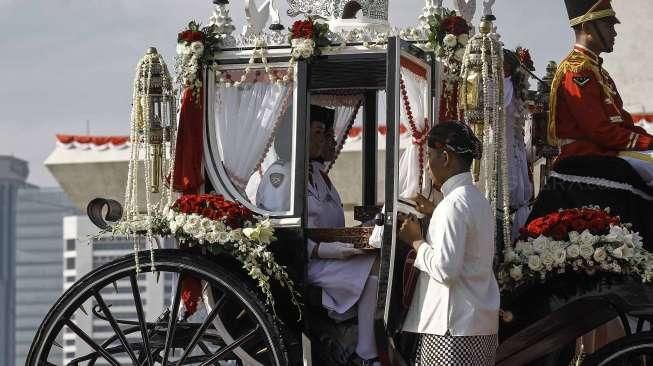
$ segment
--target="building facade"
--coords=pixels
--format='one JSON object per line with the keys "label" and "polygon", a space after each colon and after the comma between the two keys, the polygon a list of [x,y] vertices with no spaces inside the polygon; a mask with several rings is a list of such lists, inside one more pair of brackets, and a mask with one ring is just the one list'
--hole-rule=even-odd
{"label": "building facade", "polygon": [[0,365],[13,365],[14,361],[15,327],[15,288],[16,272],[15,267],[16,237],[16,210],[18,190],[26,185],[26,180],[29,171],[27,162],[11,156],[0,156],[0,295],[0,343]]}
{"label": "building facade", "polygon": [[[24,365],[30,345],[37,329],[50,308],[60,296],[63,290],[62,267],[63,248],[61,242],[63,231],[63,218],[69,215],[78,214],[78,210],[60,188],[42,188],[28,187],[18,190],[16,210],[16,241],[15,262],[16,284],[15,307],[15,365]],[[60,352],[60,348],[54,348],[53,352]]]}

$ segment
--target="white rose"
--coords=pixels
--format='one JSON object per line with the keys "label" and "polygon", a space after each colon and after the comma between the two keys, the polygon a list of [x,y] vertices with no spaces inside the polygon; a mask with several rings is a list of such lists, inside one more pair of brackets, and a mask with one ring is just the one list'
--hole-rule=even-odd
{"label": "white rose", "polygon": [[569,238],[570,242],[575,243],[579,243],[580,235],[578,232],[574,231],[570,231],[568,235],[569,235]]}
{"label": "white rose", "polygon": [[519,241],[521,242],[518,242],[515,248],[517,251],[527,256],[532,254],[533,252],[533,248],[531,243],[525,242]]}
{"label": "white rose", "polygon": [[200,42],[198,41],[194,41],[196,42],[191,43],[190,48],[193,53],[200,54],[202,53],[204,49],[204,45]]}
{"label": "white rose", "polygon": [[624,258],[623,250],[623,246],[621,247],[620,247],[613,249],[611,253],[614,257],[619,258]]}
{"label": "white rose", "polygon": [[580,238],[579,238],[581,245],[586,245],[591,246],[597,242],[598,238],[598,237],[592,234],[589,230],[585,230],[580,234]]}
{"label": "white rose", "polygon": [[554,253],[555,262],[557,265],[561,265],[565,263],[566,257],[566,253],[565,249],[561,248],[557,248],[553,253]]}
{"label": "white rose", "polygon": [[520,266],[513,266],[511,270],[510,271],[510,276],[513,280],[518,281],[519,281],[523,278],[522,267]]}
{"label": "white rose", "polygon": [[461,48],[461,49],[456,50],[456,52],[454,54],[454,58],[459,61],[462,61],[465,53],[465,50]]}
{"label": "white rose", "polygon": [[180,226],[184,224],[186,220],[186,215],[184,214],[177,214],[174,219],[175,223]]}
{"label": "white rose", "polygon": [[546,237],[541,235],[532,242],[533,249],[535,253],[542,253],[547,250],[549,241],[550,240]]}
{"label": "white rose", "polygon": [[582,256],[585,260],[589,259],[593,256],[594,252],[594,250],[593,246],[589,245],[582,245],[579,247],[580,251],[580,256]]}
{"label": "white rose", "polygon": [[457,37],[458,44],[459,43],[464,46],[465,45],[467,44],[469,40],[469,36],[466,34],[462,34]]}
{"label": "white rose", "polygon": [[568,246],[566,250],[567,254],[570,258],[575,258],[579,256],[580,254],[580,248],[579,246],[575,244],[572,244]]}
{"label": "white rose", "polygon": [[453,48],[458,42],[458,41],[455,35],[451,34],[447,34],[444,38],[443,40],[443,44],[448,47],[451,48]]}
{"label": "white rose", "polygon": [[186,55],[190,53],[190,48],[183,43],[178,43],[176,49],[176,53],[179,55]]}
{"label": "white rose", "polygon": [[543,265],[547,267],[547,269],[551,269],[550,268],[555,261],[555,259],[552,253],[548,251],[545,251],[541,256],[541,261]]}
{"label": "white rose", "polygon": [[223,231],[217,233],[217,240],[219,243],[223,243],[229,241],[229,235],[227,232]]}
{"label": "white rose", "polygon": [[607,258],[607,253],[603,247],[598,247],[600,248],[596,248],[595,253],[594,251],[593,257],[596,262],[600,263],[606,260]]}
{"label": "white rose", "polygon": [[541,258],[537,255],[530,255],[528,261],[528,265],[531,270],[538,271],[543,268]]}
{"label": "white rose", "polygon": [[609,234],[604,237],[606,241],[613,242],[623,242],[625,234],[623,229],[619,226],[611,226],[610,229]]}

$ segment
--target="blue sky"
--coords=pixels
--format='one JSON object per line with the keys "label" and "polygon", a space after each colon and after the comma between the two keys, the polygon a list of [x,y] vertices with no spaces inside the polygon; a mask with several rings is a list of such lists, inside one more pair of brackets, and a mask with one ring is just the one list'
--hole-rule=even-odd
{"label": "blue sky", "polygon": [[[0,90],[0,154],[9,154],[30,161],[30,182],[44,186],[57,185],[42,163],[55,146],[55,133],[84,133],[89,119],[92,134],[128,134],[132,81],[135,65],[148,46],[156,46],[172,68],[177,31],[190,20],[196,19],[206,23],[212,9],[211,0],[0,0],[0,81],[3,86]],[[520,45],[530,48],[540,74],[549,60],[560,60],[569,50],[572,38],[562,0],[497,0],[494,12],[498,18],[497,25],[505,45],[510,48]],[[424,3],[420,0],[390,0],[390,22],[396,26],[415,25]],[[244,20],[244,0],[231,0],[231,12],[239,32]],[[283,15],[287,7],[285,0],[276,0]],[[281,22],[287,25],[292,21],[284,17]],[[451,0],[444,3],[451,8]]]}

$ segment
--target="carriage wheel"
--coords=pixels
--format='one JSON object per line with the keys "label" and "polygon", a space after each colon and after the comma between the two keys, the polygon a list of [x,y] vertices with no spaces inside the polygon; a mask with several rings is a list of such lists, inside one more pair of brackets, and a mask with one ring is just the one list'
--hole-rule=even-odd
{"label": "carriage wheel", "polygon": [[[66,353],[70,344],[74,342],[75,352],[74,358],[69,358],[65,365],[125,364],[140,365],[288,365],[287,357],[278,326],[268,313],[260,298],[244,279],[202,256],[175,250],[156,250],[154,258],[156,272],[150,272],[149,252],[140,252],[141,273],[136,274],[133,254],[126,256],[104,265],[86,275],[65,292],[49,312],[37,332],[28,356],[26,365],[62,365],[62,353]],[[181,308],[181,283],[172,279],[187,275],[202,279],[205,297],[213,304],[189,319],[183,319]],[[144,285],[147,292],[169,290],[169,305],[163,307],[155,314],[147,314],[150,304],[144,304],[141,292]],[[91,324],[93,334],[88,331],[83,324]]]}
{"label": "carriage wheel", "polygon": [[639,334],[630,335],[612,342],[601,348],[596,352],[588,357],[582,365],[603,366],[618,366],[622,365],[633,366],[648,366],[653,365],[653,332],[644,332]]}

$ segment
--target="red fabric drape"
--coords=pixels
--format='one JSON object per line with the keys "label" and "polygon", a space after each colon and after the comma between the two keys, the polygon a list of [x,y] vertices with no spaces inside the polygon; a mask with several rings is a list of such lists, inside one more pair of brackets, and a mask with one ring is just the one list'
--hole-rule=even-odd
{"label": "red fabric drape", "polygon": [[[173,190],[188,194],[197,193],[204,181],[203,176],[202,164],[203,152],[203,105],[202,100],[196,100],[193,96],[192,89],[186,87],[182,94],[181,106],[179,120],[179,127],[176,145],[175,166],[173,178]],[[202,98],[202,92],[200,92],[200,98]]]}
{"label": "red fabric drape", "polygon": [[[172,181],[174,190],[186,194],[192,194],[199,193],[200,188],[204,181],[202,165],[203,153],[203,104],[202,99],[198,100],[193,96],[192,88],[185,88],[182,94],[179,122],[179,127],[176,144],[175,164]],[[181,299],[186,310],[186,316],[190,316],[196,312],[202,289],[200,279],[193,277],[185,276],[180,279],[182,287]],[[201,89],[200,99],[203,93]]]}

